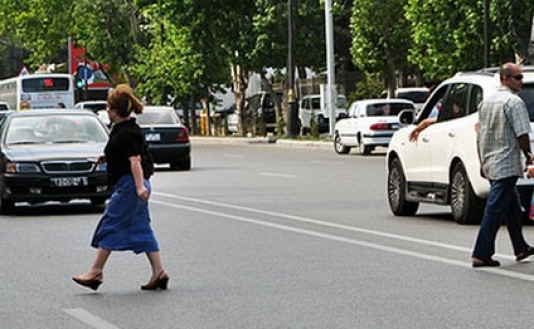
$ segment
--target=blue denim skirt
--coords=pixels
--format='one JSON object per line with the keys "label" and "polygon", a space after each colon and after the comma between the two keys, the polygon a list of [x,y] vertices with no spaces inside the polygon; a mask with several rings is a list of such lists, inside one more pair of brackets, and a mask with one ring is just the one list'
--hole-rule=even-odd
{"label": "blue denim skirt", "polygon": [[[151,226],[148,202],[140,199],[137,195],[134,180],[132,175],[124,175],[119,180],[114,187],[112,195],[106,206],[105,211],[96,228],[91,243],[91,247],[115,251],[125,251],[130,250],[137,254],[142,253],[159,251],[159,246]],[[151,186],[149,181],[145,179],[144,183],[150,194],[151,192]]]}

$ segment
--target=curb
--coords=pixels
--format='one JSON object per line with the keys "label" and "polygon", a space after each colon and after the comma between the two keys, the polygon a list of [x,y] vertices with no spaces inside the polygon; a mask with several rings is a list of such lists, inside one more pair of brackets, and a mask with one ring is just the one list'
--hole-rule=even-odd
{"label": "curb", "polygon": [[300,140],[278,139],[271,137],[249,137],[251,138],[243,137],[208,137],[190,136],[190,140],[192,144],[230,144],[234,145],[247,144],[256,144],[275,145],[283,147],[314,148],[312,149],[333,149],[333,145],[332,142],[326,141],[310,141]]}

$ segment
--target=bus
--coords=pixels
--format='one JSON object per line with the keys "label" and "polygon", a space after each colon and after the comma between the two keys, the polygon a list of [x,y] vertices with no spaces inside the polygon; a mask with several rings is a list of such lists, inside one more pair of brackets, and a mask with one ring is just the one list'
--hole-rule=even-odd
{"label": "bus", "polygon": [[62,74],[44,73],[42,74],[35,74],[23,75],[0,81],[0,102],[4,102],[8,104],[11,110],[42,109],[45,108],[74,108],[74,90],[73,77],[68,74]]}

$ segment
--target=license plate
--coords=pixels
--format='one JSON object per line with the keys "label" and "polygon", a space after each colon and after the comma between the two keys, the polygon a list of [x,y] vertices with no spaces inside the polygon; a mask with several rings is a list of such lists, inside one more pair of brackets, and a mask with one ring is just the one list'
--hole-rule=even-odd
{"label": "license plate", "polygon": [[160,134],[158,133],[149,133],[145,135],[145,140],[148,141],[160,141]]}
{"label": "license plate", "polygon": [[81,186],[87,186],[88,184],[88,177],[55,177],[50,179],[53,186],[60,187]]}

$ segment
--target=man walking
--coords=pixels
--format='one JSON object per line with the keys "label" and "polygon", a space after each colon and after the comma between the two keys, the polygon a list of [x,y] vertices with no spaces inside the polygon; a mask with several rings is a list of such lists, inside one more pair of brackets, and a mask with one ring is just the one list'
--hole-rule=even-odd
{"label": "man walking", "polygon": [[507,63],[502,65],[499,72],[501,85],[495,92],[480,103],[478,107],[479,119],[479,127],[477,137],[477,146],[481,163],[481,174],[490,181],[490,190],[484,214],[472,254],[472,267],[499,266],[500,262],[492,258],[495,252],[495,241],[497,233],[504,217],[517,261],[522,261],[534,253],[534,248],[530,247],[525,240],[522,231],[522,214],[519,197],[516,187],[517,179],[523,175],[523,166],[521,158],[521,150],[526,157],[529,165],[534,159],[530,152],[530,144],[529,139],[530,125],[528,113],[526,106],[522,99],[515,94],[521,89],[523,76],[519,65],[512,63]]}

